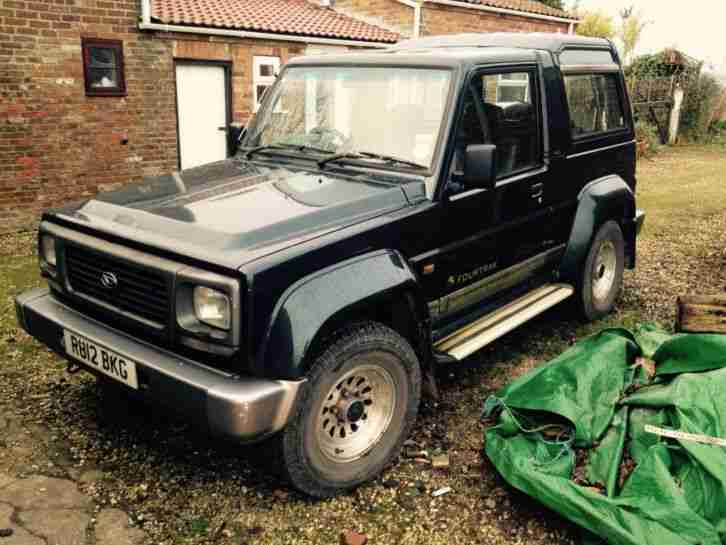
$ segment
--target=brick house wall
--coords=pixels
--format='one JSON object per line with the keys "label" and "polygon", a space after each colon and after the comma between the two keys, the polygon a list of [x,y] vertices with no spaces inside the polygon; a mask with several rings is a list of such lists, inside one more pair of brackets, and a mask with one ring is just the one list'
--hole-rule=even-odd
{"label": "brick house wall", "polygon": [[[469,32],[495,32],[499,31],[532,32],[557,32],[568,33],[569,23],[536,19],[531,17],[501,14],[469,8],[461,8],[453,6],[424,3],[422,8],[421,25],[421,35],[425,36]],[[414,11],[413,9],[394,0],[336,0],[335,8],[353,16],[365,16],[406,36],[412,36]]]}
{"label": "brick house wall", "polygon": [[570,24],[560,22],[543,20],[527,17],[496,13],[472,9],[454,7],[447,5],[425,4],[422,10],[421,35],[435,35],[474,32],[539,32],[568,33]]}
{"label": "brick house wall", "polygon": [[335,0],[335,10],[342,12],[357,18],[366,18],[371,22],[400,33],[404,36],[411,37],[413,30],[413,9],[394,0]]}
{"label": "brick house wall", "polygon": [[[34,224],[41,210],[150,174],[167,171],[176,165],[176,121],[173,107],[175,91],[169,43],[140,34],[135,28],[140,6],[136,0],[0,0],[0,134],[0,230],[7,231]],[[81,36],[123,39],[127,97],[85,97]]]}
{"label": "brick house wall", "polygon": [[[0,174],[0,232],[10,232],[35,226],[42,210],[96,194],[145,177],[176,170],[178,166],[175,71],[174,59],[229,61],[232,66],[232,102],[233,122],[247,123],[253,109],[252,86],[252,60],[254,55],[277,56],[283,65],[290,57],[304,53],[306,43],[143,32],[137,29],[140,7],[139,0],[0,0]],[[81,41],[82,36],[122,40],[127,95],[123,97],[87,97],[85,93]]]}

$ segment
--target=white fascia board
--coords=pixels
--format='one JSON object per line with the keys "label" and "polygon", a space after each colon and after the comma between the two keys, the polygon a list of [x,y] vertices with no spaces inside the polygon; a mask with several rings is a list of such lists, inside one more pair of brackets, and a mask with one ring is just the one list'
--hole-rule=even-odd
{"label": "white fascia board", "polygon": [[311,44],[342,45],[359,47],[378,48],[386,48],[395,44],[392,42],[378,42],[340,39],[270,33],[192,26],[172,25],[161,23],[147,23],[141,22],[138,29],[145,30],[150,30],[173,33],[182,33],[258,39],[293,42],[299,42]]}

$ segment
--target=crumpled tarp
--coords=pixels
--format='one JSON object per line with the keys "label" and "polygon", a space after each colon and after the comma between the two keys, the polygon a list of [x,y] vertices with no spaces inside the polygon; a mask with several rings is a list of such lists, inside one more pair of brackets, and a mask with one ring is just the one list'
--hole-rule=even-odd
{"label": "crumpled tarp", "polygon": [[584,542],[617,545],[726,545],[726,447],[680,439],[670,439],[645,431],[645,425],[726,439],[726,335],[686,334],[671,336],[653,326],[641,326],[633,333],[624,329],[607,329],[578,343],[557,358],[512,382],[486,401],[485,415],[497,415],[497,424],[486,431],[485,452],[507,482],[585,529]]}

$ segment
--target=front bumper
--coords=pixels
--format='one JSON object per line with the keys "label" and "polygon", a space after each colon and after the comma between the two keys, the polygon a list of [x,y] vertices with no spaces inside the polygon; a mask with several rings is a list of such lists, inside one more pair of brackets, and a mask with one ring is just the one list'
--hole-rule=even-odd
{"label": "front bumper", "polygon": [[[266,437],[283,428],[289,419],[298,391],[304,381],[280,381],[237,376],[222,372],[137,340],[93,320],[59,302],[45,289],[35,289],[19,295],[15,301],[18,323],[27,332],[62,356],[68,358],[64,345],[64,328],[75,332],[136,362],[139,381],[139,395],[152,402],[166,406],[196,426],[207,429],[214,434],[245,442],[252,442]],[[73,359],[87,371],[92,369]]]}

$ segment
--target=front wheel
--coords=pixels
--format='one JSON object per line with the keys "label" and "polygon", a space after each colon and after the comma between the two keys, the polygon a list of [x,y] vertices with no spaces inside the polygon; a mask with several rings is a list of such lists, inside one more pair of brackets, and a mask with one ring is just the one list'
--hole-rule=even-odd
{"label": "front wheel", "polygon": [[352,488],[374,477],[397,456],[416,418],[420,398],[421,378],[418,360],[409,343],[396,332],[379,323],[366,323],[349,327],[338,334],[313,362],[306,384],[302,388],[290,422],[278,438],[283,470],[295,488],[314,497],[325,498]]}
{"label": "front wheel", "polygon": [[621,228],[615,221],[606,221],[597,232],[590,248],[577,285],[580,310],[585,318],[590,321],[599,319],[611,312],[622,285],[624,266],[624,240]]}

